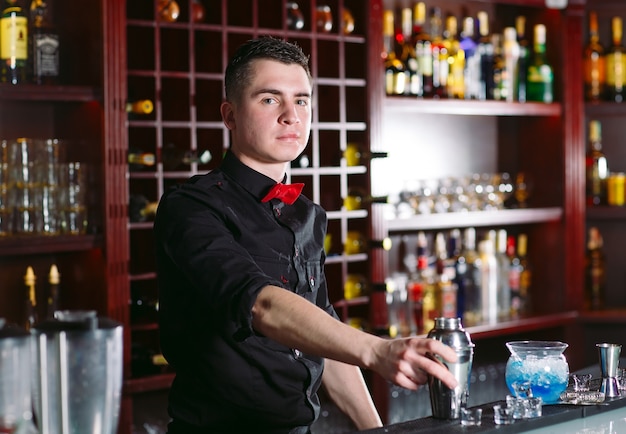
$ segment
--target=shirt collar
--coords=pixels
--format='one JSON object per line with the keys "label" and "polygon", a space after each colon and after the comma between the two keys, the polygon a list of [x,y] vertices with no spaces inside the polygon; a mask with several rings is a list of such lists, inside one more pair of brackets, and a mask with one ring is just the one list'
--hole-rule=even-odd
{"label": "shirt collar", "polygon": [[[254,196],[260,201],[276,183],[273,179],[266,176],[244,164],[229,150],[226,153],[220,167],[222,171]],[[283,181],[286,182],[286,174]]]}

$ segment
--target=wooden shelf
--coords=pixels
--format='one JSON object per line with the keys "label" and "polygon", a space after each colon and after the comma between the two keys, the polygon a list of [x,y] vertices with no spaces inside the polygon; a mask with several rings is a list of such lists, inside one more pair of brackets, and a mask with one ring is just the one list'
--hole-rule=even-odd
{"label": "wooden shelf", "polygon": [[141,377],[130,379],[124,381],[123,390],[123,394],[135,394],[145,392],[169,389],[174,378],[174,373],[163,374]]}
{"label": "wooden shelf", "polygon": [[557,117],[562,115],[562,106],[558,103],[547,104],[541,103],[510,103],[502,101],[485,101],[459,100],[443,99],[439,100],[427,99],[419,99],[407,97],[386,97],[384,104],[386,110],[391,112],[396,111],[400,111],[404,113],[427,114],[465,115],[486,116],[518,116]]}
{"label": "wooden shelf", "polygon": [[46,254],[60,252],[85,251],[102,247],[103,240],[101,235],[64,235],[62,236],[13,236],[4,238],[0,240],[0,256],[12,256],[38,254]]}
{"label": "wooden shelf", "polygon": [[596,207],[587,207],[586,214],[587,220],[614,220],[618,221],[622,220],[626,220],[626,207],[619,207],[601,206]]}
{"label": "wooden shelf", "polygon": [[465,327],[470,334],[473,340],[477,340],[514,334],[524,333],[551,328],[555,327],[568,326],[574,324],[579,316],[578,312],[574,311],[565,312],[503,321],[491,324],[478,325]]}
{"label": "wooden shelf", "polygon": [[387,220],[386,223],[389,233],[422,230],[463,228],[468,227],[504,226],[508,225],[529,224],[554,221],[558,221],[562,218],[563,212],[561,208],[556,207],[552,208],[514,209],[503,210],[456,213],[421,215],[417,215],[411,218]]}
{"label": "wooden shelf", "polygon": [[580,312],[579,317],[580,322],[587,324],[601,323],[618,324],[626,324],[626,308],[617,308],[615,309],[609,309],[594,311],[584,311]]}
{"label": "wooden shelf", "polygon": [[53,86],[24,84],[17,86],[6,84],[0,84],[0,99],[5,100],[42,102],[83,102],[98,101],[102,99],[100,90],[93,87],[83,86]]}

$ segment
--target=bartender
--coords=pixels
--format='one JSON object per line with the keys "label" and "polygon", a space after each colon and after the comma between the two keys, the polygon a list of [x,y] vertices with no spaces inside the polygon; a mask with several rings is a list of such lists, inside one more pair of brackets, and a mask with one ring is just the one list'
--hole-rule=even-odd
{"label": "bartender", "polygon": [[231,144],[219,168],[207,174],[198,175],[165,193],[159,204],[155,226],[160,312],[161,345],[165,358],[177,372],[169,394],[170,434],[238,432],[273,433],[307,433],[319,414],[318,388],[323,384],[331,398],[359,429],[381,427],[382,423],[363,378],[360,368],[373,370],[387,380],[413,391],[426,382],[428,374],[439,378],[452,389],[457,384],[451,372],[428,356],[437,355],[450,362],[457,360],[454,351],[439,341],[414,337],[389,340],[355,329],[341,322],[329,301],[324,270],[325,256],[323,246],[327,223],[325,210],[300,193],[303,185],[285,185],[287,167],[305,150],[310,134],[312,102],[312,81],[307,57],[297,45],[278,39],[266,37],[244,42],[228,64],[225,75],[225,98],[220,107],[223,121],[231,135]]}

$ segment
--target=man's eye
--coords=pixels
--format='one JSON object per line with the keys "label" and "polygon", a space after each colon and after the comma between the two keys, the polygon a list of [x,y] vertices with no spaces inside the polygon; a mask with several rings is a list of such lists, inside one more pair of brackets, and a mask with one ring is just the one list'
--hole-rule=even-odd
{"label": "man's eye", "polygon": [[307,106],[309,103],[309,101],[305,99],[299,99],[301,100],[297,100],[297,104],[303,106]]}

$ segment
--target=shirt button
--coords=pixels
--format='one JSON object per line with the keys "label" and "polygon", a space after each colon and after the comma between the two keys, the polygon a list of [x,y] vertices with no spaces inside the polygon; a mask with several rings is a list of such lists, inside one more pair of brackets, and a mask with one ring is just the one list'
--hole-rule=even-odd
{"label": "shirt button", "polygon": [[315,285],[315,278],[311,276],[309,279],[309,284],[312,289]]}
{"label": "shirt button", "polygon": [[293,351],[295,358],[301,358],[302,356],[302,352],[300,350],[294,349]]}

